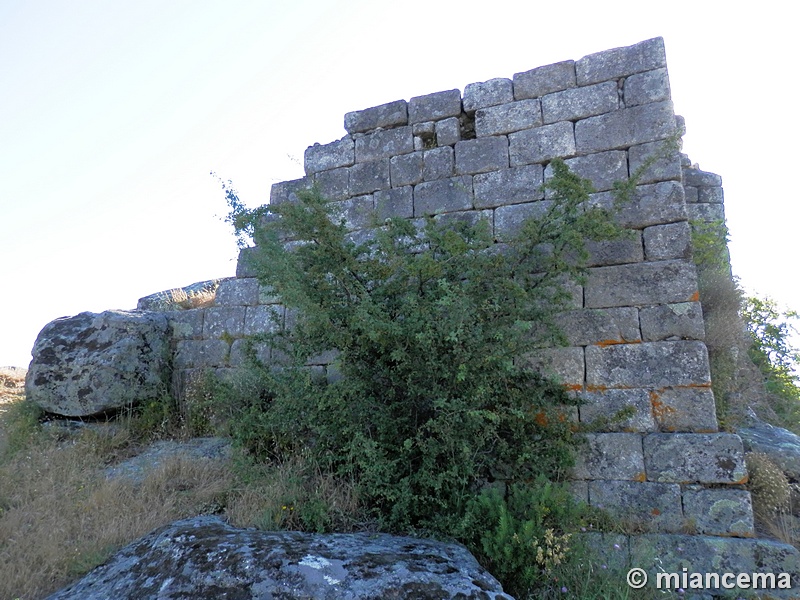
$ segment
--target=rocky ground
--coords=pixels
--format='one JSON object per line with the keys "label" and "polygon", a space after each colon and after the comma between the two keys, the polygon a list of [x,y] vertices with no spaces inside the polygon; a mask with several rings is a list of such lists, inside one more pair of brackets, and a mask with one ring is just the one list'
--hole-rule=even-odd
{"label": "rocky ground", "polygon": [[[7,404],[13,401],[20,399],[24,396],[24,390],[25,376],[28,370],[18,367],[0,367],[0,413],[4,412]],[[0,453],[5,446],[5,434],[2,428],[0,428]]]}

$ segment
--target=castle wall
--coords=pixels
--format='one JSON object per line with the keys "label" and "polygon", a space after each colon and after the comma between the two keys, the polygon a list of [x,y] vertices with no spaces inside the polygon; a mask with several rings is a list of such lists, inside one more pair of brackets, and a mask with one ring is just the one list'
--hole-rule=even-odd
{"label": "castle wall", "polygon": [[[587,285],[573,287],[573,308],[561,318],[568,345],[525,357],[587,400],[574,417],[584,423],[632,406],[635,414],[601,432],[590,434],[573,474],[575,495],[659,532],[679,532],[689,528],[702,535],[753,536],[749,494],[740,487],[747,477],[740,438],[718,430],[690,232],[690,221],[724,219],[720,177],[691,167],[678,151],[671,151],[643,171],[633,198],[618,214],[619,222],[632,232],[626,239],[591,244]],[[562,157],[574,172],[593,181],[592,204],[611,206],[613,181],[628,179],[680,127],[672,106],[663,40],[656,38],[628,47],[614,49],[465,87],[394,102],[345,114],[345,136],[335,142],[310,146],[305,153],[305,177],[273,185],[269,203],[294,202],[297,191],[316,183],[355,235],[367,232],[373,214],[418,219],[431,214],[437,219],[488,219],[496,242],[502,242],[548,201],[540,186],[550,175],[549,162]],[[244,337],[281,324],[286,312],[277,299],[259,285],[248,261],[252,248],[241,254],[236,277],[221,281],[213,306],[170,313],[174,334],[176,383],[203,369],[227,370],[242,365]],[[269,347],[260,348],[262,359],[273,360]],[[330,369],[323,356],[313,368]]]}

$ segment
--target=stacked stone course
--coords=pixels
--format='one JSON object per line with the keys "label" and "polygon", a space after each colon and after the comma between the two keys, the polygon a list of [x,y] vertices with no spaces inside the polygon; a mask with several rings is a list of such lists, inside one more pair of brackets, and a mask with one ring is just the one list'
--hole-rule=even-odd
{"label": "stacked stone course", "polygon": [[[659,532],[693,531],[718,536],[753,536],[753,523],[749,494],[741,488],[747,477],[740,438],[718,430],[695,268],[691,260],[690,220],[723,219],[721,178],[691,167],[677,151],[661,156],[644,170],[631,200],[617,218],[631,233],[621,241],[592,243],[586,287],[573,286],[573,308],[560,318],[569,346],[544,350],[523,359],[555,376],[586,401],[574,418],[587,423],[633,406],[634,415],[590,436],[574,471],[574,491],[582,499]],[[524,218],[540,213],[549,201],[541,186],[551,175],[550,162],[557,157],[594,184],[593,205],[611,207],[613,182],[627,179],[683,125],[673,114],[663,41],[659,37],[628,47],[615,49],[464,87],[464,94],[452,89],[345,114],[345,137],[327,144],[315,144],[305,151],[305,178],[274,184],[269,203],[296,202],[297,192],[316,184],[354,235],[367,234],[374,218],[486,219],[498,244],[514,233]],[[240,366],[245,335],[284,326],[288,314],[275,297],[257,283],[247,249],[241,253],[236,277],[221,282],[214,307],[171,313],[177,382],[200,368],[231,369]],[[332,377],[331,358],[322,356],[314,366]],[[277,360],[268,347],[258,349],[263,360]]]}

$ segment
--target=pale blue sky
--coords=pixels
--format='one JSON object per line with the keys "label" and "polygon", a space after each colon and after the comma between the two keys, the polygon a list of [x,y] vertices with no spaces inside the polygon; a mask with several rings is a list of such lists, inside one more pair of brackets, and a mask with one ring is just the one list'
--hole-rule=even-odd
{"label": "pale blue sky", "polygon": [[723,176],[735,271],[747,287],[770,294],[783,304],[800,307],[796,276],[798,205],[793,181],[800,135],[793,90],[798,51],[788,4],[769,1],[739,8],[728,2],[535,2],[368,1],[118,0],[0,0],[0,365],[27,366],[35,337],[46,323],[60,316],[116,308],[134,308],[139,296],[205,279],[234,275],[237,250],[232,232],[220,219],[228,208],[212,170],[234,183],[249,206],[267,202],[271,183],[301,176],[303,149],[315,142],[326,143],[342,136],[344,112],[498,77],[663,35],[676,111],[687,119],[684,150],[703,168]]}

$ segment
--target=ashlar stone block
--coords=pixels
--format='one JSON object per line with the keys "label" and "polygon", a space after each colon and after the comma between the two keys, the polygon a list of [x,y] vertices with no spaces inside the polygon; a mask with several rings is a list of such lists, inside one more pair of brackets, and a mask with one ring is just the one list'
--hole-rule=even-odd
{"label": "ashlar stone block", "polygon": [[444,119],[435,123],[435,138],[437,146],[441,147],[446,146],[452,146],[461,140],[461,128],[459,119],[454,117],[450,118]]}
{"label": "ashlar stone block", "polygon": [[170,326],[171,336],[173,340],[197,339],[202,337],[204,308],[177,311],[171,311],[164,313]]}
{"label": "ashlar stone block", "polygon": [[455,154],[454,149],[448,146],[444,146],[430,150],[426,150],[423,155],[423,181],[430,181],[452,177],[455,173]]}
{"label": "ashlar stone block", "polygon": [[683,179],[684,185],[698,187],[722,187],[722,180],[719,175],[693,168],[683,168]]}
{"label": "ashlar stone block", "polygon": [[702,308],[699,302],[682,302],[641,308],[639,313],[643,340],[648,341],[657,341],[673,339],[703,340],[705,336]]}
{"label": "ashlar stone block", "polygon": [[506,134],[516,131],[538,127],[543,124],[541,111],[540,100],[536,99],[527,99],[478,110],[475,115],[475,131],[478,138],[489,136]]}
{"label": "ashlar stone block", "polygon": [[472,209],[473,203],[472,177],[464,175],[435,181],[421,183],[414,187],[414,217]]}
{"label": "ashlar stone block", "polygon": [[509,144],[510,166],[516,166],[534,163],[542,163],[557,157],[565,158],[573,156],[576,152],[575,139],[572,122],[560,122],[550,125],[546,125],[509,134]]}
{"label": "ashlar stone block", "polygon": [[619,97],[616,81],[609,81],[599,84],[582,87],[572,88],[547,95],[541,98],[543,120],[545,124],[568,120],[573,121],[613,111],[619,109]]}
{"label": "ashlar stone block", "polygon": [[422,181],[423,159],[423,152],[414,152],[414,153],[395,156],[390,159],[390,178],[392,187],[394,188],[416,184]]}
{"label": "ashlar stone block", "polygon": [[612,49],[588,55],[577,61],[575,65],[577,85],[585,85],[625,77],[632,74],[666,67],[666,57],[663,39],[658,37],[629,46]]}
{"label": "ashlar stone block", "polygon": [[349,169],[344,167],[315,173],[313,177],[315,183],[319,190],[322,197],[328,200],[342,200],[347,198],[349,194]]}
{"label": "ashlar stone block", "polygon": [[750,494],[747,490],[724,489],[702,489],[700,490],[688,490],[683,493],[683,503],[685,516],[698,534],[743,537],[754,537],[754,531],[753,514]]}
{"label": "ashlar stone block", "polygon": [[[628,179],[628,159],[626,151],[610,151],[571,158],[564,161],[571,171],[582,178],[589,179],[597,192],[612,189],[615,182]],[[546,181],[552,178],[553,174],[552,166],[548,165],[544,174]],[[548,191],[548,195],[552,195],[552,192]]]}
{"label": "ashlar stone block", "polygon": [[586,444],[581,444],[577,449],[576,463],[573,470],[573,478],[580,480],[627,480],[641,482],[646,481],[642,444],[642,435],[635,433],[595,433],[585,435]]}
{"label": "ashlar stone block", "polygon": [[710,386],[710,375],[707,351],[704,343],[696,341],[676,341],[672,342],[649,342],[634,344],[625,344],[606,346],[586,346],[586,382],[589,389],[596,389],[642,387],[663,388],[671,386]]}
{"label": "ashlar stone block", "polygon": [[576,389],[582,387],[584,380],[584,361],[583,348],[577,347],[558,347],[536,350],[520,358],[521,363],[524,367],[542,372],[544,374],[555,378],[569,388]]}
{"label": "ashlar stone block", "polygon": [[362,195],[345,200],[331,203],[329,205],[331,209],[331,217],[335,222],[344,221],[345,227],[350,230],[361,229],[369,227],[373,225],[374,212],[373,195]]}
{"label": "ashlar stone block", "polygon": [[[606,424],[604,430],[619,432],[656,432],[656,424],[653,415],[649,391],[644,389],[611,389],[603,392],[584,392],[580,394],[585,403],[579,407],[580,421],[585,424],[592,424],[601,418]],[[633,414],[626,418],[619,419],[618,415],[623,411],[629,411],[633,408]]]}
{"label": "ashlar stone block", "polygon": [[216,307],[205,309],[203,336],[206,338],[218,339],[224,336],[241,337],[243,334],[245,311],[245,306],[236,306],[232,307]]}
{"label": "ashlar stone block", "polygon": [[414,148],[411,126],[405,126],[393,129],[378,131],[363,136],[355,140],[355,158],[358,163],[373,161],[413,152]]}
{"label": "ashlar stone block", "polygon": [[457,174],[470,174],[483,173],[508,168],[508,140],[504,137],[487,137],[457,142],[455,146],[455,165]]}
{"label": "ashlar stone block", "polygon": [[275,205],[287,202],[298,202],[297,193],[300,191],[310,189],[312,185],[310,179],[304,178],[276,183],[272,185],[270,195],[270,204]]}
{"label": "ashlar stone block", "polygon": [[177,343],[175,358],[175,368],[179,369],[205,367],[215,367],[225,365],[229,355],[230,348],[230,344],[223,340],[215,339],[213,340],[182,340]]}
{"label": "ashlar stone block", "polygon": [[670,100],[670,88],[668,76],[666,68],[661,68],[633,75],[625,79],[624,86],[624,98],[625,106],[629,107],[639,105]]}
{"label": "ashlar stone block", "polygon": [[376,215],[379,223],[390,217],[413,218],[413,189],[410,185],[404,187],[378,191],[374,193],[373,198]]}
{"label": "ashlar stone block", "polygon": [[722,204],[724,201],[724,195],[722,187],[702,187],[698,189],[698,202],[703,203]]}
{"label": "ashlar stone block", "polygon": [[688,222],[681,222],[652,226],[644,229],[643,234],[645,253],[647,260],[652,261],[675,259],[690,259],[692,254],[691,231]]}
{"label": "ashlar stone block", "polygon": [[733,484],[741,484],[747,481],[747,473],[742,442],[738,435],[726,433],[712,433],[706,434],[684,433],[664,434],[656,433],[645,435],[643,442],[644,454],[648,480],[652,481],[678,483]]}
{"label": "ashlar stone block", "polygon": [[254,278],[229,278],[221,282],[216,293],[215,306],[241,306],[254,305],[258,304],[258,294],[259,287],[258,280]]}
{"label": "ashlar stone block", "polygon": [[630,172],[635,174],[641,168],[639,175],[639,183],[644,184],[670,180],[681,181],[682,175],[681,161],[679,152],[667,149],[665,141],[657,141],[630,147],[628,151]]}
{"label": "ashlar stone block", "polygon": [[479,109],[506,103],[513,101],[513,85],[511,79],[496,78],[489,81],[469,84],[465,87],[463,101],[463,108],[466,113],[472,113]]}
{"label": "ashlar stone block", "polygon": [[685,387],[675,387],[650,391],[650,400],[654,417],[660,431],[665,432],[683,432],[712,433],[718,431],[715,408],[714,396],[712,390],[707,388]]}
{"label": "ashlar stone block", "polygon": [[589,256],[587,263],[588,267],[625,264],[641,262],[644,256],[640,231],[628,231],[623,237],[613,240],[587,241],[586,246]]}
{"label": "ashlar stone block", "polygon": [[616,306],[649,305],[694,301],[699,300],[695,266],[687,261],[674,260],[590,268],[585,293],[585,300],[587,308],[603,308]]}
{"label": "ashlar stone block", "polygon": [[324,145],[316,144],[305,149],[304,158],[305,172],[310,175],[317,172],[341,167],[345,167],[353,165],[355,161],[354,146],[354,141],[350,136],[346,136],[338,140]]}
{"label": "ashlar stone block", "polygon": [[247,307],[245,315],[244,328],[244,335],[248,336],[263,333],[274,333],[278,331],[283,327],[285,310],[284,306],[280,305],[261,305],[257,306]]}
{"label": "ashlar stone block", "polygon": [[641,341],[638,310],[632,307],[622,307],[603,309],[584,309],[565,312],[557,316],[556,323],[563,333],[569,346],[583,346],[595,344],[606,345],[637,342]]}
{"label": "ashlar stone block", "polygon": [[577,152],[584,154],[627,147],[663,139],[675,133],[676,127],[672,104],[670,101],[666,101],[622,109],[578,121],[575,125],[575,136]]}
{"label": "ashlar stone block", "polygon": [[552,204],[550,201],[538,201],[522,204],[518,204],[498,207],[495,211],[495,238],[499,241],[507,241],[519,233],[523,221],[528,218],[540,218],[547,212]]}
{"label": "ashlar stone block", "polygon": [[[683,186],[678,181],[669,181],[660,183],[637,186],[631,200],[624,205],[622,210],[616,214],[615,219],[621,226],[636,229],[642,229],[649,226],[687,220],[687,210],[684,200]],[[590,205],[613,209],[615,199],[612,192],[601,192],[590,196]]]}
{"label": "ashlar stone block", "polygon": [[345,114],[344,121],[344,126],[346,130],[350,134],[369,131],[379,128],[386,128],[408,124],[408,117],[407,102],[404,100],[398,100],[388,103],[358,111],[349,112]]}
{"label": "ashlar stone block", "polygon": [[390,162],[388,159],[357,164],[350,168],[349,191],[349,196],[356,196],[390,188]]}
{"label": "ashlar stone block", "polygon": [[515,74],[513,78],[514,98],[518,100],[532,98],[538,98],[547,94],[576,86],[575,62],[571,60],[561,62],[536,68],[528,71]]}
{"label": "ashlar stone block", "polygon": [[421,96],[411,98],[408,105],[408,109],[409,123],[413,124],[427,121],[435,121],[451,117],[458,117],[461,113],[461,100],[460,91],[456,89],[454,90],[443,91]]}
{"label": "ashlar stone block", "polygon": [[686,208],[687,216],[690,221],[698,221],[707,222],[724,221],[725,219],[724,205],[720,204],[715,204],[698,203],[694,204],[687,204]]}
{"label": "ashlar stone block", "polygon": [[493,171],[488,173],[474,175],[475,204],[477,208],[488,208],[543,199],[544,195],[542,188],[543,178],[543,169],[541,165],[534,164]]}
{"label": "ashlar stone block", "polygon": [[684,525],[684,516],[682,507],[680,486],[675,484],[629,481],[590,481],[588,487],[589,501],[591,505],[605,510],[618,519],[646,530],[671,533],[680,531]]}

